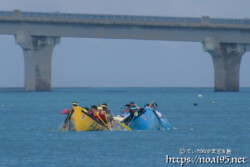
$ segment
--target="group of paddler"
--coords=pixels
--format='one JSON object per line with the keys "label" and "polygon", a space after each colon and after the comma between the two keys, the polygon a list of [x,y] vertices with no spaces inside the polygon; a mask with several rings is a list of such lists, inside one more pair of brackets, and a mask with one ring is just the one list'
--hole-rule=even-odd
{"label": "group of paddler", "polygon": [[[97,105],[99,106],[93,105],[92,105],[90,109],[87,107],[83,107],[85,108],[80,107],[77,102],[73,102],[70,111],[64,111],[60,112],[63,114],[68,114],[68,115],[65,120],[63,125],[63,129],[66,129],[67,123],[70,119],[75,110],[76,106],[77,108],[81,108],[81,111],[87,114],[94,119],[100,123],[104,125],[110,129],[114,126],[114,120],[112,114],[111,116],[111,112],[109,109],[107,104],[105,103]],[[71,125],[70,123],[68,129],[71,129]]]}
{"label": "group of paddler", "polygon": [[[87,107],[83,107],[85,108],[80,107],[77,102],[73,102],[72,105],[71,110],[66,109],[66,112],[65,110],[60,113],[64,114],[68,114],[64,122],[63,127],[62,129],[65,130],[67,126],[67,123],[70,121],[73,114],[76,109],[80,110],[83,113],[89,117],[105,127],[109,130],[120,129],[118,128],[122,127],[128,130],[131,130],[131,122],[133,122],[136,117],[138,117],[144,113],[146,109],[151,108],[151,109],[155,114],[155,116],[159,119],[160,123],[164,122],[163,118],[165,118],[157,109],[157,104],[152,101],[150,104],[146,104],[143,108],[141,108],[134,102],[130,102],[129,104],[125,104],[121,109],[121,115],[114,117],[112,115],[106,103],[100,104],[98,106],[94,105],[91,106],[90,109]],[[70,123],[68,129],[71,129],[71,125]],[[172,128],[171,124],[167,125],[171,128]]]}

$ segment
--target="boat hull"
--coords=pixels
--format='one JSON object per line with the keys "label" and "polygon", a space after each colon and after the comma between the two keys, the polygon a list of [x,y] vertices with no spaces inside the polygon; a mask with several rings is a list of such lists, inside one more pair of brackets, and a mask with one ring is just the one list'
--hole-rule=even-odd
{"label": "boat hull", "polygon": [[152,108],[149,108],[145,109],[145,112],[134,119],[129,126],[132,130],[160,130],[161,125],[157,117],[153,111],[153,109]]}
{"label": "boat hull", "polygon": [[87,114],[81,111],[83,110],[79,107],[75,107],[77,108],[74,108],[74,113],[72,115],[70,120],[71,130],[80,131],[100,131],[107,130],[107,127],[103,125]]}

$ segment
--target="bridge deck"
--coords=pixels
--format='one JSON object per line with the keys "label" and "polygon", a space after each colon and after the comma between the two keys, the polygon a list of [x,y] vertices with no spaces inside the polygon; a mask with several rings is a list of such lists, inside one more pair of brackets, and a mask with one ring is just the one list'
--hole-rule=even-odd
{"label": "bridge deck", "polygon": [[200,18],[196,17],[168,17],[146,16],[107,15],[89,14],[78,14],[62,13],[22,12],[17,10],[15,11],[0,11],[0,34],[4,34],[15,35],[16,41],[23,49],[25,58],[25,89],[30,91],[43,90],[50,90],[51,75],[51,59],[53,48],[59,41],[60,37],[98,38],[113,39],[159,40],[176,41],[202,42],[205,50],[211,54],[213,58],[215,75],[215,91],[239,91],[239,68],[242,55],[248,50],[250,43],[250,19],[233,19],[211,18],[205,16]]}
{"label": "bridge deck", "polygon": [[23,21],[32,22],[32,21],[39,22],[52,22],[75,23],[83,23],[116,24],[130,24],[137,25],[160,26],[174,26],[179,25],[177,26],[198,27],[204,27],[229,28],[250,29],[250,19],[246,18],[247,19],[235,19],[225,18],[227,19],[218,18],[200,17],[202,18],[194,17],[171,17],[149,16],[141,16],[119,15],[112,15],[90,14],[79,14],[63,13],[55,12],[53,13],[37,12],[5,11],[0,11],[0,20],[5,21]]}

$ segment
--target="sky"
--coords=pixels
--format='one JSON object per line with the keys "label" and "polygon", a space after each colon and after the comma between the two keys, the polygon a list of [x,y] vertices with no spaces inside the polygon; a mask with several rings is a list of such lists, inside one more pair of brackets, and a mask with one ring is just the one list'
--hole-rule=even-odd
{"label": "sky", "polygon": [[[54,49],[52,59],[52,87],[214,87],[214,70],[211,56],[206,52],[203,51],[202,43],[186,42],[161,41],[139,40],[96,39],[82,38],[66,38],[62,37],[60,43]],[[17,9],[24,11],[74,13],[99,14],[141,15],[152,16],[166,16],[197,17],[206,16],[220,18],[250,18],[250,12],[249,8],[250,4],[249,0],[162,0],[61,0],[0,0],[0,11],[11,11]],[[24,62],[22,48],[15,43],[14,35],[0,35],[0,87],[24,87]],[[240,87],[250,87],[250,82],[249,72],[250,70],[250,53],[245,53],[242,59],[240,71]]]}

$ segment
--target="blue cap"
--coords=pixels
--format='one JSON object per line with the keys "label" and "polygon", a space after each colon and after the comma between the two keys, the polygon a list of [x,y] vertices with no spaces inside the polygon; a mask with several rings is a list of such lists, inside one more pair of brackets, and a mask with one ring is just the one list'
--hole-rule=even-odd
{"label": "blue cap", "polygon": [[130,107],[131,111],[132,110],[138,109],[138,106],[133,106],[135,107]]}

